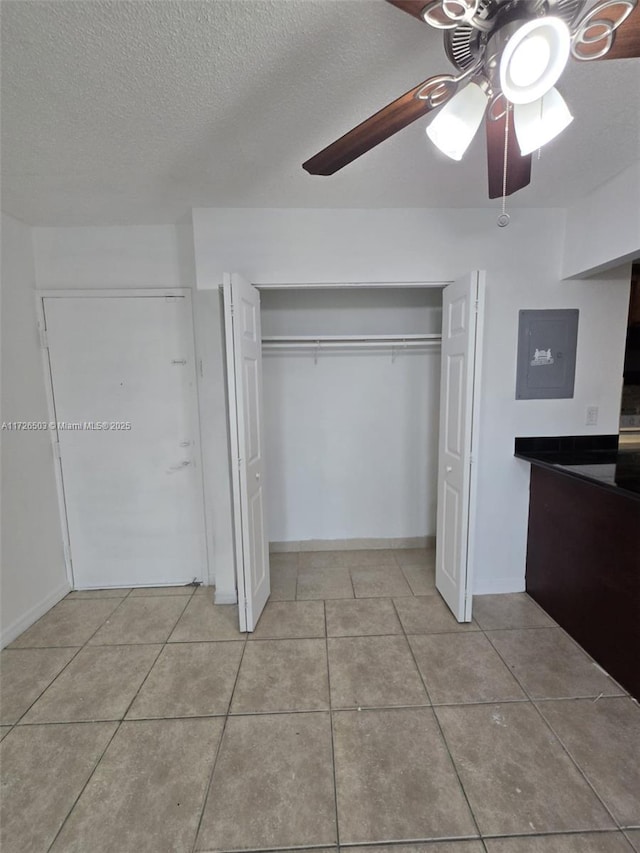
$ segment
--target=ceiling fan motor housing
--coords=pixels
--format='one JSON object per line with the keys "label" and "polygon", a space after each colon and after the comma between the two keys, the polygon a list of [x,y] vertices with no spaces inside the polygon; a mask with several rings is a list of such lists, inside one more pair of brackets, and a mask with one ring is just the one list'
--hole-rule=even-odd
{"label": "ceiling fan motor housing", "polygon": [[509,39],[517,32],[520,27],[529,21],[551,16],[558,18],[569,26],[574,22],[585,4],[586,0],[512,0],[506,3],[499,0],[480,0],[474,18],[444,32],[444,46],[447,57],[460,71],[465,71],[482,61],[483,69],[494,91],[498,91],[500,87],[498,72],[501,55]]}

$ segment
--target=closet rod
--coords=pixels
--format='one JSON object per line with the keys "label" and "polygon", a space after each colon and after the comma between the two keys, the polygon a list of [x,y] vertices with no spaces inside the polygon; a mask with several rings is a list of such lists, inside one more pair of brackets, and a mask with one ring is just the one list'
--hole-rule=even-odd
{"label": "closet rod", "polygon": [[262,338],[262,344],[309,344],[313,345],[324,344],[379,343],[397,344],[418,343],[422,345],[431,343],[436,344],[441,342],[441,334],[408,334],[406,335],[339,335],[293,336],[266,336]]}
{"label": "closet rod", "polygon": [[280,341],[275,341],[264,339],[262,345],[263,350],[276,350],[285,349],[308,350],[338,349],[379,348],[397,350],[424,348],[439,348],[441,341],[439,336],[435,338],[395,338],[391,339],[375,338],[367,338],[355,340],[340,339],[336,340],[311,339],[295,341],[289,339]]}

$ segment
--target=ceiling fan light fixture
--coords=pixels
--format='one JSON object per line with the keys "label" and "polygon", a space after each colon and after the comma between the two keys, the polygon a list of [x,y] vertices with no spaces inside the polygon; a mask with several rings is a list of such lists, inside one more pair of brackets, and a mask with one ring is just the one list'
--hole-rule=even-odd
{"label": "ceiling fan light fixture", "polygon": [[443,153],[452,159],[457,161],[461,159],[475,135],[482,121],[487,105],[488,97],[485,91],[477,84],[472,82],[456,94],[438,113],[435,118],[426,129],[426,133],[434,145]]}
{"label": "ceiling fan light fixture", "polygon": [[567,25],[562,19],[552,16],[548,16],[527,21],[519,27],[507,41],[501,55],[499,72],[501,89],[506,99],[514,104],[527,104],[538,100],[554,86],[564,70],[570,53],[571,39],[570,31]]}
{"label": "ceiling fan light fixture", "polygon": [[521,153],[524,156],[540,148],[556,137],[572,122],[573,118],[565,101],[557,89],[553,88],[541,98],[532,103],[514,105],[513,111],[515,131]]}

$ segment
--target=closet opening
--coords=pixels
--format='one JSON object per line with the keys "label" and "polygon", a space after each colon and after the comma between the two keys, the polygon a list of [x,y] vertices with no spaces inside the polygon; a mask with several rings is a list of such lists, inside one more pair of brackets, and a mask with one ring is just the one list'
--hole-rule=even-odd
{"label": "closet opening", "polygon": [[442,285],[429,287],[382,287],[261,289],[261,312],[264,428],[267,474],[266,497],[269,551],[417,548],[434,545],[436,527]]}
{"label": "closet opening", "polygon": [[270,593],[269,551],[397,548],[427,545],[437,535],[435,586],[458,621],[470,621],[474,553],[476,460],[485,273],[472,272],[455,282],[428,286],[316,286],[258,289],[237,274],[225,274],[224,291],[226,359],[230,424],[233,507],[240,628],[252,632]]}

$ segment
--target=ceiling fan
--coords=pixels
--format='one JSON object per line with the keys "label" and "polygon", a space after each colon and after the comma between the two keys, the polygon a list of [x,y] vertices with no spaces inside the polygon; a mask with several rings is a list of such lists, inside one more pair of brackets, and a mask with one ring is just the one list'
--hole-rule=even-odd
{"label": "ceiling fan", "polygon": [[331,175],[425,114],[440,110],[427,128],[427,135],[438,148],[453,159],[460,160],[485,117],[487,143],[489,198],[505,197],[530,184],[532,153],[557,136],[573,120],[567,105],[555,86],[570,56],[580,61],[640,57],[640,7],[637,0],[599,0],[593,5],[586,0],[427,0],[386,0],[395,7],[444,32],[444,49],[458,73],[434,75],[397,99],[302,164],[309,174]]}

